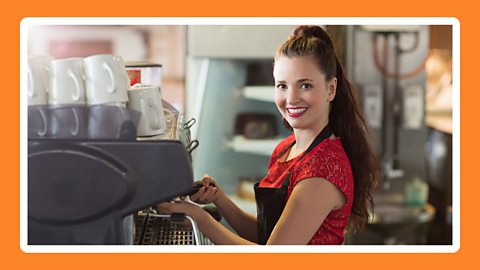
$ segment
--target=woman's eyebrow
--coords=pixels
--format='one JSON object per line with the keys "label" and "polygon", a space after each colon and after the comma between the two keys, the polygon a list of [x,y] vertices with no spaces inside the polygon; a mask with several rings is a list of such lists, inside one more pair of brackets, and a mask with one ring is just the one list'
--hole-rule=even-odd
{"label": "woman's eyebrow", "polygon": [[306,78],[301,79],[297,80],[297,83],[300,83],[308,81],[313,81],[313,80]]}
{"label": "woman's eyebrow", "polygon": [[[314,81],[312,80],[307,78],[304,78],[297,80],[297,83],[300,83],[308,81]],[[275,81],[275,83],[286,83],[286,81],[278,80],[280,81]]]}

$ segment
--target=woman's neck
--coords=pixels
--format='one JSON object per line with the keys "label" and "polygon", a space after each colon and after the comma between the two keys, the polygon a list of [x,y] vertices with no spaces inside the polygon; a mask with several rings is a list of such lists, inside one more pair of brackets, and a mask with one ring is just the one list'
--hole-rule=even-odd
{"label": "woman's neck", "polygon": [[294,146],[298,150],[305,151],[328,123],[328,120],[323,123],[318,125],[318,127],[313,129],[294,129],[294,134],[296,142]]}

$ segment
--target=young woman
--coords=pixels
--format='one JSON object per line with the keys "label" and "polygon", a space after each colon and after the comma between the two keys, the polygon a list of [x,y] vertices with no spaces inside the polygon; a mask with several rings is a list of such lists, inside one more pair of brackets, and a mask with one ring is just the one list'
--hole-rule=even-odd
{"label": "young woman", "polygon": [[348,225],[353,229],[361,229],[368,219],[368,207],[373,204],[370,192],[379,175],[379,166],[369,142],[366,124],[359,110],[353,90],[344,73],[335,51],[331,38],[320,26],[298,26],[294,32],[277,50],[274,64],[275,92],[275,102],[285,124],[293,133],[276,146],[271,156],[267,176],[254,188],[257,206],[257,218],[244,212],[235,205],[211,177],[206,176],[202,179],[203,187],[189,199],[200,204],[213,202],[226,220],[237,233],[233,233],[217,222],[197,205],[183,201],[162,203],[157,208],[162,212],[183,212],[195,219],[200,230],[215,244],[342,244],[344,240],[344,233]]}

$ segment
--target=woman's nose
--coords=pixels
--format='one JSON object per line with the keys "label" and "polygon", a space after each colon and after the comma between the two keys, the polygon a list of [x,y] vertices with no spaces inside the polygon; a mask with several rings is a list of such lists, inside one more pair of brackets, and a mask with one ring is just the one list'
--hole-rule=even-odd
{"label": "woman's nose", "polygon": [[292,104],[294,104],[300,100],[300,96],[298,91],[295,89],[289,88],[287,91],[286,99],[287,103]]}

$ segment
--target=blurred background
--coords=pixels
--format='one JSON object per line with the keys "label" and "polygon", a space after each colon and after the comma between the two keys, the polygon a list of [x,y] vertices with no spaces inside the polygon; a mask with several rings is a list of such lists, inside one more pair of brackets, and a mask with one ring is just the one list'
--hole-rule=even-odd
{"label": "blurred background", "polygon": [[[291,32],[295,26],[240,26],[174,26],[140,25],[132,26],[31,26],[28,36],[28,54],[50,55],[55,58],[84,57],[95,54],[113,54],[122,56],[127,64],[140,61],[161,65],[161,96],[188,118],[195,118],[197,123],[192,129],[192,137],[201,142],[193,155],[193,165],[195,180],[207,173],[216,179],[233,200],[245,211],[255,213],[252,185],[266,174],[269,156],[275,145],[290,133],[281,125],[281,118],[273,102],[274,92],[272,66],[275,49]],[[452,241],[452,31],[451,25],[416,25],[396,26],[328,25],[323,27],[331,34],[348,76],[355,87],[382,166],[382,180],[374,195],[375,208],[366,229],[358,233],[348,232],[346,244],[410,244],[451,245]]]}

